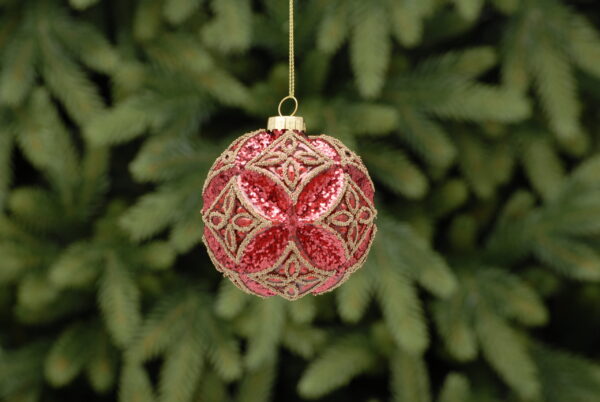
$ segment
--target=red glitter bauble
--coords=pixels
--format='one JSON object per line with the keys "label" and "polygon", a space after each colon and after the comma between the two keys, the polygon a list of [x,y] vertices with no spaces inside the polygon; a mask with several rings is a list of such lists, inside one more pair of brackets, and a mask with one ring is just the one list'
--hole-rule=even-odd
{"label": "red glitter bauble", "polygon": [[204,186],[202,215],[205,226],[203,239],[214,265],[237,286],[245,291],[263,297],[278,295],[290,300],[299,298],[309,293],[321,294],[338,286],[363,264],[376,232],[373,184],[360,158],[339,141],[326,135],[308,136],[301,131],[283,130],[259,130],[240,137],[217,159],[210,170]]}

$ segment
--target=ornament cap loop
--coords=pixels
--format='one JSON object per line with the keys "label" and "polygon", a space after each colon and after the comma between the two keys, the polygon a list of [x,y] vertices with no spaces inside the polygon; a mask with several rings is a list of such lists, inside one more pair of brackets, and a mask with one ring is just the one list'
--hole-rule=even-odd
{"label": "ornament cap loop", "polygon": [[297,130],[302,132],[306,131],[306,126],[303,117],[295,116],[273,116],[268,119],[267,130]]}
{"label": "ornament cap loop", "polygon": [[293,117],[296,113],[298,109],[298,101],[296,97],[292,95],[288,95],[281,100],[278,106],[278,110],[279,116],[283,116],[281,109],[283,104],[288,100],[292,100],[294,103],[294,107],[293,112],[289,115]]}

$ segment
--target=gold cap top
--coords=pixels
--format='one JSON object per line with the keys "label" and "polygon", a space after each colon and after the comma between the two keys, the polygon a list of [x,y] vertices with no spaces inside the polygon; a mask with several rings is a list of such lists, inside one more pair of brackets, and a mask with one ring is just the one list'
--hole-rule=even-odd
{"label": "gold cap top", "polygon": [[303,118],[298,116],[273,116],[268,118],[267,130],[291,130],[306,131],[306,126]]}

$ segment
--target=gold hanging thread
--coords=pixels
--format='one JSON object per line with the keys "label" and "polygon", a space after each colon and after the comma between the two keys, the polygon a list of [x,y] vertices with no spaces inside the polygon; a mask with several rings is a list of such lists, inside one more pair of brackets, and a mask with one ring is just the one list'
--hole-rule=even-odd
{"label": "gold hanging thread", "polygon": [[288,75],[289,87],[288,95],[281,100],[279,104],[278,109],[279,116],[283,116],[281,109],[284,102],[288,100],[293,100],[295,104],[293,112],[288,116],[294,116],[298,109],[298,101],[295,95],[295,66],[294,43],[294,0],[289,0],[289,55],[288,60],[289,64]]}
{"label": "gold hanging thread", "polygon": [[[303,117],[295,116],[298,110],[299,103],[297,98],[295,96],[295,65],[294,42],[294,0],[289,0],[289,72],[289,88],[288,95],[279,102],[278,109],[278,116],[273,116],[268,119],[267,130],[292,130],[305,131],[306,127]],[[282,105],[289,100],[294,101],[294,108],[290,115],[284,115],[282,112]]]}
{"label": "gold hanging thread", "polygon": [[295,73],[294,50],[294,0],[290,0],[289,3],[289,97],[294,98],[295,86]]}

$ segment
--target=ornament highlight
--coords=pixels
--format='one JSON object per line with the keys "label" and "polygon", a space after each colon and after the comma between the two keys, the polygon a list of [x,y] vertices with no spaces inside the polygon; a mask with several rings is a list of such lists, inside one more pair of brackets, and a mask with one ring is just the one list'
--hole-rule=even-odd
{"label": "ornament highlight", "polygon": [[376,232],[374,221],[377,213],[374,204],[374,186],[361,159],[338,140],[327,135],[307,136],[304,131],[304,123],[301,117],[282,116],[269,121],[269,130],[259,130],[241,136],[213,163],[204,186],[202,216],[205,226],[203,239],[214,266],[242,290],[263,297],[278,295],[289,300],[295,300],[309,293],[316,295],[332,290],[343,282],[364,263]]}

